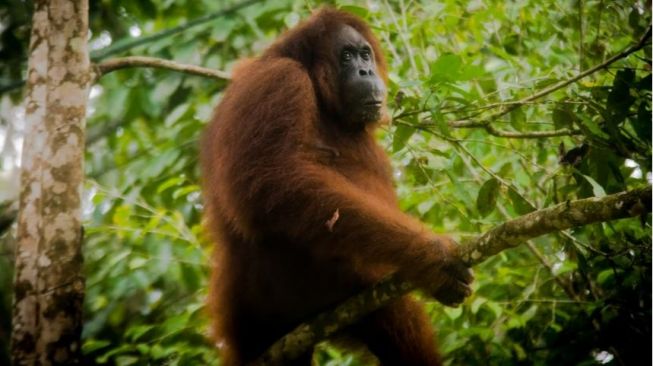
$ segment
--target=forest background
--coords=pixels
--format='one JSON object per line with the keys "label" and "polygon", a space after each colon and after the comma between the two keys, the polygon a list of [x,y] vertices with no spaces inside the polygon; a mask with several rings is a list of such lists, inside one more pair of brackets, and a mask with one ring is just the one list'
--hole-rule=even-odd
{"label": "forest background", "polygon": [[[92,62],[128,55],[155,57],[228,72],[240,58],[260,54],[282,31],[295,25],[323,3],[340,7],[367,19],[382,42],[390,66],[389,107],[394,121],[380,130],[378,139],[391,156],[402,208],[434,228],[465,241],[513,218],[560,203],[588,197],[601,197],[651,184],[651,5],[649,1],[473,1],[439,0],[321,1],[90,0],[90,49]],[[220,363],[209,340],[205,304],[211,245],[202,227],[197,152],[199,136],[228,81],[162,69],[131,68],[110,73],[91,86],[87,122],[83,204],[85,297],[83,339],[84,364],[131,365],[135,364],[200,365]],[[449,365],[562,364],[651,364],[651,235],[650,214],[628,219],[598,223],[544,235],[492,257],[475,268],[474,294],[459,308],[447,308],[422,295]],[[8,364],[13,270],[16,248],[15,220],[19,190],[19,172],[25,126],[24,90],[32,12],[31,1],[2,0],[0,6],[0,364]],[[321,342],[314,357],[319,365],[359,365],[362,361],[355,355]]]}

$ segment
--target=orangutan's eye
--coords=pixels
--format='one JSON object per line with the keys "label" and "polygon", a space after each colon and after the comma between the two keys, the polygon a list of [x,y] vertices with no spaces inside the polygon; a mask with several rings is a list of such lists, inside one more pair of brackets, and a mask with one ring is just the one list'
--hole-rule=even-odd
{"label": "orangutan's eye", "polygon": [[342,52],[341,59],[344,62],[352,61],[350,60],[354,57],[353,56],[352,52],[348,50],[345,50]]}

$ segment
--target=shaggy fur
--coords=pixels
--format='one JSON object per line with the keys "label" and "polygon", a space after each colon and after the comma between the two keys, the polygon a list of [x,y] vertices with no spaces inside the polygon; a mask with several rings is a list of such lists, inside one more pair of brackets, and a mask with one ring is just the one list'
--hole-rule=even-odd
{"label": "shaggy fur", "polygon": [[[372,137],[373,126],[354,132],[343,127],[336,73],[337,68],[332,35],[346,23],[361,33],[372,45],[379,74],[386,80],[386,65],[379,45],[366,24],[354,16],[330,9],[323,9],[282,37],[259,58],[244,62],[237,68],[202,142],[203,189],[208,223],[217,244],[211,290],[211,312],[215,318],[214,329],[221,345],[221,353],[227,365],[241,365],[253,360],[275,341],[303,321],[331,307],[395,270],[435,292],[453,286],[443,269],[454,250],[447,237],[435,235],[398,209],[388,159]],[[348,330],[347,334],[363,341],[384,365],[439,365],[439,360],[430,323],[419,303],[405,296]],[[309,365],[308,354],[295,364]]]}

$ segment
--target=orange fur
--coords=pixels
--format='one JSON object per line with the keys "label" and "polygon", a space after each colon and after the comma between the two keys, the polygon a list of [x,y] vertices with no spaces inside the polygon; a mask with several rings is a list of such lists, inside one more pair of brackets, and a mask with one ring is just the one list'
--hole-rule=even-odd
{"label": "orange fur", "polygon": [[[386,155],[375,142],[371,131],[347,132],[339,126],[338,116],[343,114],[337,91],[332,35],[344,24],[350,25],[364,36],[373,47],[379,73],[387,80],[386,66],[379,44],[363,21],[351,15],[329,9],[324,9],[285,34],[259,58],[249,61],[238,68],[202,140],[203,190],[207,217],[217,244],[211,290],[211,312],[215,319],[214,329],[222,345],[222,354],[227,365],[240,365],[253,360],[277,339],[311,316],[328,309],[383,277],[391,271],[399,270],[406,278],[426,284],[424,275],[442,255],[447,238],[432,234],[419,223],[399,210],[391,178],[391,169]],[[406,297],[371,316],[350,330],[351,334],[365,341],[385,365],[437,365],[439,361],[430,324],[420,304]]]}

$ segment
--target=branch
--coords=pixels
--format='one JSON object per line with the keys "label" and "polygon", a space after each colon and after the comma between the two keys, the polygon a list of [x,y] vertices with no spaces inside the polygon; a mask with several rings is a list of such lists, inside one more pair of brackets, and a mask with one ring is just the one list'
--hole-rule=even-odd
{"label": "branch", "polygon": [[[95,82],[101,77],[113,71],[133,67],[146,67],[164,69],[221,80],[231,79],[229,73],[222,71],[191,65],[183,64],[168,60],[150,57],[136,56],[127,57],[111,59],[94,65],[94,74],[93,78]],[[87,131],[86,146],[87,147],[102,139],[107,132],[120,126],[127,121],[122,119],[111,122],[107,125],[93,128]],[[0,204],[0,221],[0,235],[15,221],[17,214],[17,209],[3,209],[4,204]]]}
{"label": "branch", "polygon": [[615,62],[628,56],[642,49],[651,37],[651,25],[649,25],[646,33],[640,38],[638,42],[600,64],[580,73],[569,79],[560,82],[542,90],[530,96],[520,100],[515,104],[508,106],[504,110],[497,113],[496,117],[504,115],[526,103],[530,102],[552,93],[569,85],[581,79],[607,67]]}
{"label": "branch", "polygon": [[111,59],[95,65],[95,81],[110,72],[122,69],[134,67],[144,67],[164,69],[221,80],[231,79],[229,73],[223,71],[215,70],[198,66],[178,63],[173,61],[158,58],[141,56],[130,56],[128,57]]}
{"label": "branch", "polygon": [[[468,265],[475,265],[503,250],[514,247],[525,241],[545,234],[588,224],[642,215],[651,211],[651,186],[644,187],[598,198],[596,197],[567,202],[531,213],[506,222],[490,230],[484,234],[460,246],[461,257]],[[302,324],[276,342],[251,365],[264,366],[281,365],[304,353],[314,344],[329,337],[345,327],[353,324],[366,315],[386,305],[397,298],[415,289],[415,286],[394,276],[390,276],[370,288],[346,300],[333,310],[321,314],[310,322]]]}
{"label": "branch", "polygon": [[483,126],[488,133],[495,136],[500,137],[523,139],[534,138],[539,138],[561,136],[568,136],[582,134],[582,130],[570,129],[561,129],[549,131],[543,131],[519,132],[507,131],[495,129],[492,125],[488,123]]}
{"label": "branch", "polygon": [[[549,131],[514,132],[496,129],[490,124],[490,120],[479,121],[467,120],[460,120],[448,122],[448,126],[452,128],[483,128],[490,134],[497,137],[516,138],[520,138],[524,139],[531,138],[537,138],[574,135],[582,134],[582,130],[568,129],[561,129]],[[512,105],[516,103],[511,103]]]}
{"label": "branch", "polygon": [[651,211],[651,186],[645,187],[602,197],[595,197],[565,202],[552,207],[532,212],[528,214],[506,222],[494,228],[460,248],[461,257],[468,265],[475,265],[503,250],[515,247],[528,239],[533,238],[549,233],[598,222],[613,220],[641,215]]}
{"label": "branch", "polygon": [[604,69],[619,60],[627,57],[643,48],[651,37],[651,26],[649,25],[647,32],[641,37],[637,43],[629,47],[600,64],[595,66],[572,77],[555,84],[525,98],[515,101],[501,103],[502,108],[497,112],[480,121],[468,119],[448,122],[448,126],[452,128],[483,128],[490,134],[498,137],[515,138],[538,138],[581,134],[581,130],[566,129],[562,129],[550,131],[539,131],[522,133],[495,129],[490,123],[525,104],[530,103],[565,87],[600,70]]}
{"label": "branch", "polygon": [[[110,46],[90,53],[90,57],[92,61],[96,62],[106,58],[111,55],[129,50],[129,49],[162,39],[166,37],[180,33],[188,29],[215,19],[222,16],[227,15],[248,6],[263,1],[261,0],[245,0],[232,6],[192,20],[177,27],[167,29],[151,35],[137,38],[128,38],[119,40]],[[25,83],[25,80],[17,80],[5,85],[0,85],[0,95],[22,87]]]}

